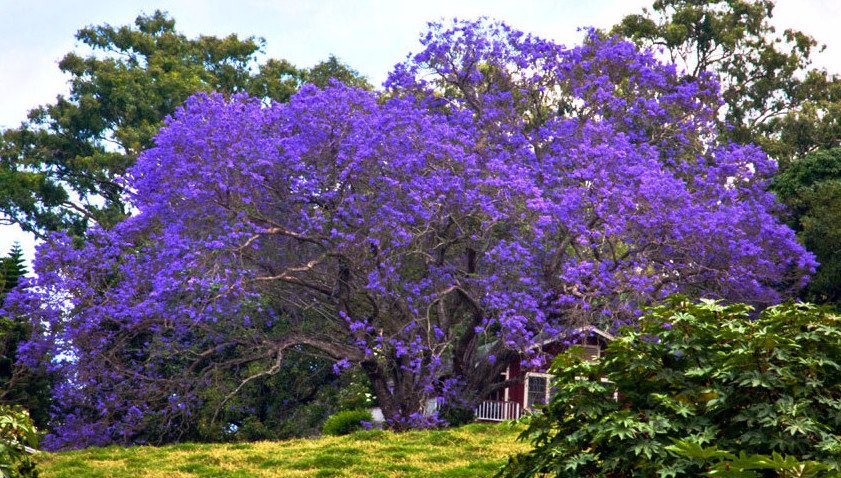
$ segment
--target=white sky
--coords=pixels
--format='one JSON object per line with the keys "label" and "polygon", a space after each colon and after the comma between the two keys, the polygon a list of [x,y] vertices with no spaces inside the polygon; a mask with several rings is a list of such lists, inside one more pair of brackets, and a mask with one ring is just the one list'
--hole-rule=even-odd
{"label": "white sky", "polygon": [[[240,0],[235,2],[219,0],[124,1],[106,0],[0,0],[0,128],[16,127],[32,107],[54,101],[56,95],[67,92],[66,79],[58,70],[57,61],[78,46],[73,34],[81,27],[106,23],[116,26],[131,24],[137,15],[159,9],[167,11],[176,19],[176,28],[191,38],[202,34],[222,36],[232,33],[266,38],[266,56],[287,59],[299,67],[311,66],[333,54],[367,77],[376,85],[381,83],[392,66],[420,48],[417,39],[428,21],[454,17],[471,18],[484,15],[505,21],[516,28],[570,45],[582,38],[577,28],[583,26],[610,27],[626,14],[638,12],[654,0],[411,0]],[[841,15],[841,0],[778,0],[774,21],[780,30],[792,27],[808,33],[829,46],[815,63],[833,72],[841,72],[841,31],[836,24]],[[13,241],[20,240],[30,260],[34,254],[32,237],[12,227],[0,227],[0,255],[5,255]]]}

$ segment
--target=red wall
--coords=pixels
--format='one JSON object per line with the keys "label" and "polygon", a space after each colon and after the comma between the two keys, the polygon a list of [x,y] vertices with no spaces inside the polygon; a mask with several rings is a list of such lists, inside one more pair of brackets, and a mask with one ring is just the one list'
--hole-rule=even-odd
{"label": "red wall", "polygon": [[[520,382],[512,385],[508,388],[508,400],[523,404],[524,402],[524,382]],[[509,379],[523,375],[519,361],[516,361],[509,366]]]}
{"label": "red wall", "polygon": [[[524,369],[521,365],[519,361],[514,361],[509,367],[509,379],[519,377],[524,380],[508,387],[508,400],[524,405],[525,382],[524,384],[525,372],[545,372],[551,362],[547,363],[546,366],[535,369],[529,368]],[[543,348],[543,352],[552,357],[560,353],[564,350],[562,343],[556,342],[545,345]],[[592,345],[599,345],[603,348],[607,345],[601,337],[592,336],[585,339],[585,344]]]}

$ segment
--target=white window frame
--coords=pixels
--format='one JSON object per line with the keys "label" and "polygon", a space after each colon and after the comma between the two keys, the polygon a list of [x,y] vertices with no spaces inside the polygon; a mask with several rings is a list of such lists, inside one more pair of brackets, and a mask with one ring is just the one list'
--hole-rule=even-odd
{"label": "white window frame", "polygon": [[[503,373],[505,381],[508,381],[510,378],[510,366],[507,366],[504,373]],[[509,386],[504,387],[504,401],[507,402],[509,401]]]}
{"label": "white window frame", "polygon": [[554,376],[548,373],[528,372],[525,375],[525,381],[523,403],[523,409],[534,410],[529,404],[529,378],[534,377],[542,378],[546,379],[546,388],[544,400],[545,405],[549,403],[551,396],[551,380]]}

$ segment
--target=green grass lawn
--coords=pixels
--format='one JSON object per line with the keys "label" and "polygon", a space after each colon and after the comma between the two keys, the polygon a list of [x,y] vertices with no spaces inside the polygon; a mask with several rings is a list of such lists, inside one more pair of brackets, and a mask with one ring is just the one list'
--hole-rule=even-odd
{"label": "green grass lawn", "polygon": [[526,450],[528,446],[515,440],[521,428],[508,425],[473,424],[453,429],[395,434],[377,430],[358,432],[348,436],[268,442],[229,444],[184,444],[160,447],[110,447],[58,453],[44,453],[38,460],[42,478],[65,478],[96,477],[104,478],[141,477],[151,478],[224,477],[362,477],[369,478],[402,477],[489,477],[506,461],[509,454]]}

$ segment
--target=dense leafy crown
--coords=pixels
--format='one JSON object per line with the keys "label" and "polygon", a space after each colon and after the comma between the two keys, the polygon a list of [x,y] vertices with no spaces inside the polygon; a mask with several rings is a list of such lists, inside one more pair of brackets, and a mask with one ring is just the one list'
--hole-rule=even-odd
{"label": "dense leafy crown", "polygon": [[125,174],[141,152],[151,146],[164,120],[191,95],[197,92],[245,93],[268,100],[285,102],[303,82],[324,84],[330,76],[355,86],[370,88],[365,79],[333,57],[308,69],[299,69],[282,59],[261,59],[262,39],[251,37],[241,39],[236,36],[188,38],[176,30],[175,21],[165,13],[156,10],[152,15],[138,17],[132,26],[90,26],[79,31],[75,37],[87,49],[87,56],[74,52],[68,53],[59,63],[60,70],[69,77],[69,96],[59,96],[54,104],[45,105],[30,111],[28,120],[17,128],[1,131],[0,144],[0,223],[16,223],[24,229],[42,237],[51,231],[66,230],[80,237],[92,225],[107,227],[125,218],[129,210],[124,203],[123,191],[115,178]]}
{"label": "dense leafy crown", "polygon": [[[159,10],[150,15],[138,17],[132,26],[93,26],[80,30],[75,38],[90,49],[88,57],[72,51],[59,62],[59,67],[69,78],[69,96],[58,96],[55,103],[31,110],[27,121],[18,128],[5,130],[0,137],[0,183],[4,185],[0,198],[0,221],[18,224],[25,230],[41,235],[56,230],[68,230],[81,235],[89,224],[110,225],[126,216],[121,189],[113,180],[115,176],[123,174],[142,150],[151,146],[164,118],[196,91],[252,91],[256,94],[264,93],[257,87],[265,83],[262,75],[251,74],[256,68],[260,42],[253,38],[239,39],[234,34],[225,38],[205,37],[189,39],[175,30],[175,21]],[[265,67],[275,66],[266,76],[289,77],[297,72],[285,61],[271,60]],[[284,83],[285,89],[267,90],[266,95],[276,93],[287,99],[295,86]]]}
{"label": "dense leafy crown", "polygon": [[95,231],[81,250],[60,234],[40,249],[35,266],[39,279],[13,298],[19,313],[32,315],[41,333],[26,347],[30,361],[51,357],[66,380],[55,390],[62,407],[50,446],[77,446],[121,440],[178,439],[220,367],[247,368],[255,379],[275,371],[285,349],[295,343],[316,347],[337,360],[337,366],[361,364],[393,428],[434,425],[437,417],[421,414],[426,400],[476,399],[516,353],[526,353],[533,338],[585,322],[624,323],[644,304],[678,291],[764,303],[774,302],[802,284],[815,262],[772,215],[777,203],[764,189],[774,166],[758,148],[717,143],[714,116],[720,98],[713,80],[687,81],[631,44],[589,33],[582,47],[566,48],[485,20],[432,26],[422,40],[424,49],[396,68],[379,94],[334,83],[323,89],[307,85],[287,104],[266,106],[255,98],[194,95],[173,117],[125,178],[138,214],[112,229]]}
{"label": "dense leafy crown", "polygon": [[[640,320],[637,328],[629,329],[608,346],[603,361],[587,362],[570,353],[558,357],[552,369],[557,375],[557,393],[541,417],[536,417],[521,437],[531,439],[536,449],[511,459],[503,475],[511,477],[543,476],[543,471],[559,477],[650,476],[701,476],[705,470],[716,471],[709,476],[810,476],[801,460],[820,462],[837,473],[841,466],[841,317],[813,305],[787,303],[757,313],[744,304],[725,305],[711,300],[695,303],[676,296],[665,305],[657,307]],[[799,469],[785,470],[785,460],[736,458],[740,452],[750,456],[785,455]],[[791,472],[768,475],[747,471],[776,468]]]}
{"label": "dense leafy crown", "polygon": [[789,207],[790,214],[788,221],[806,247],[817,256],[820,265],[803,296],[808,300],[841,306],[841,254],[837,254],[841,247],[841,148],[835,148],[812,153],[793,163],[783,172],[775,176],[772,189],[783,203]]}

